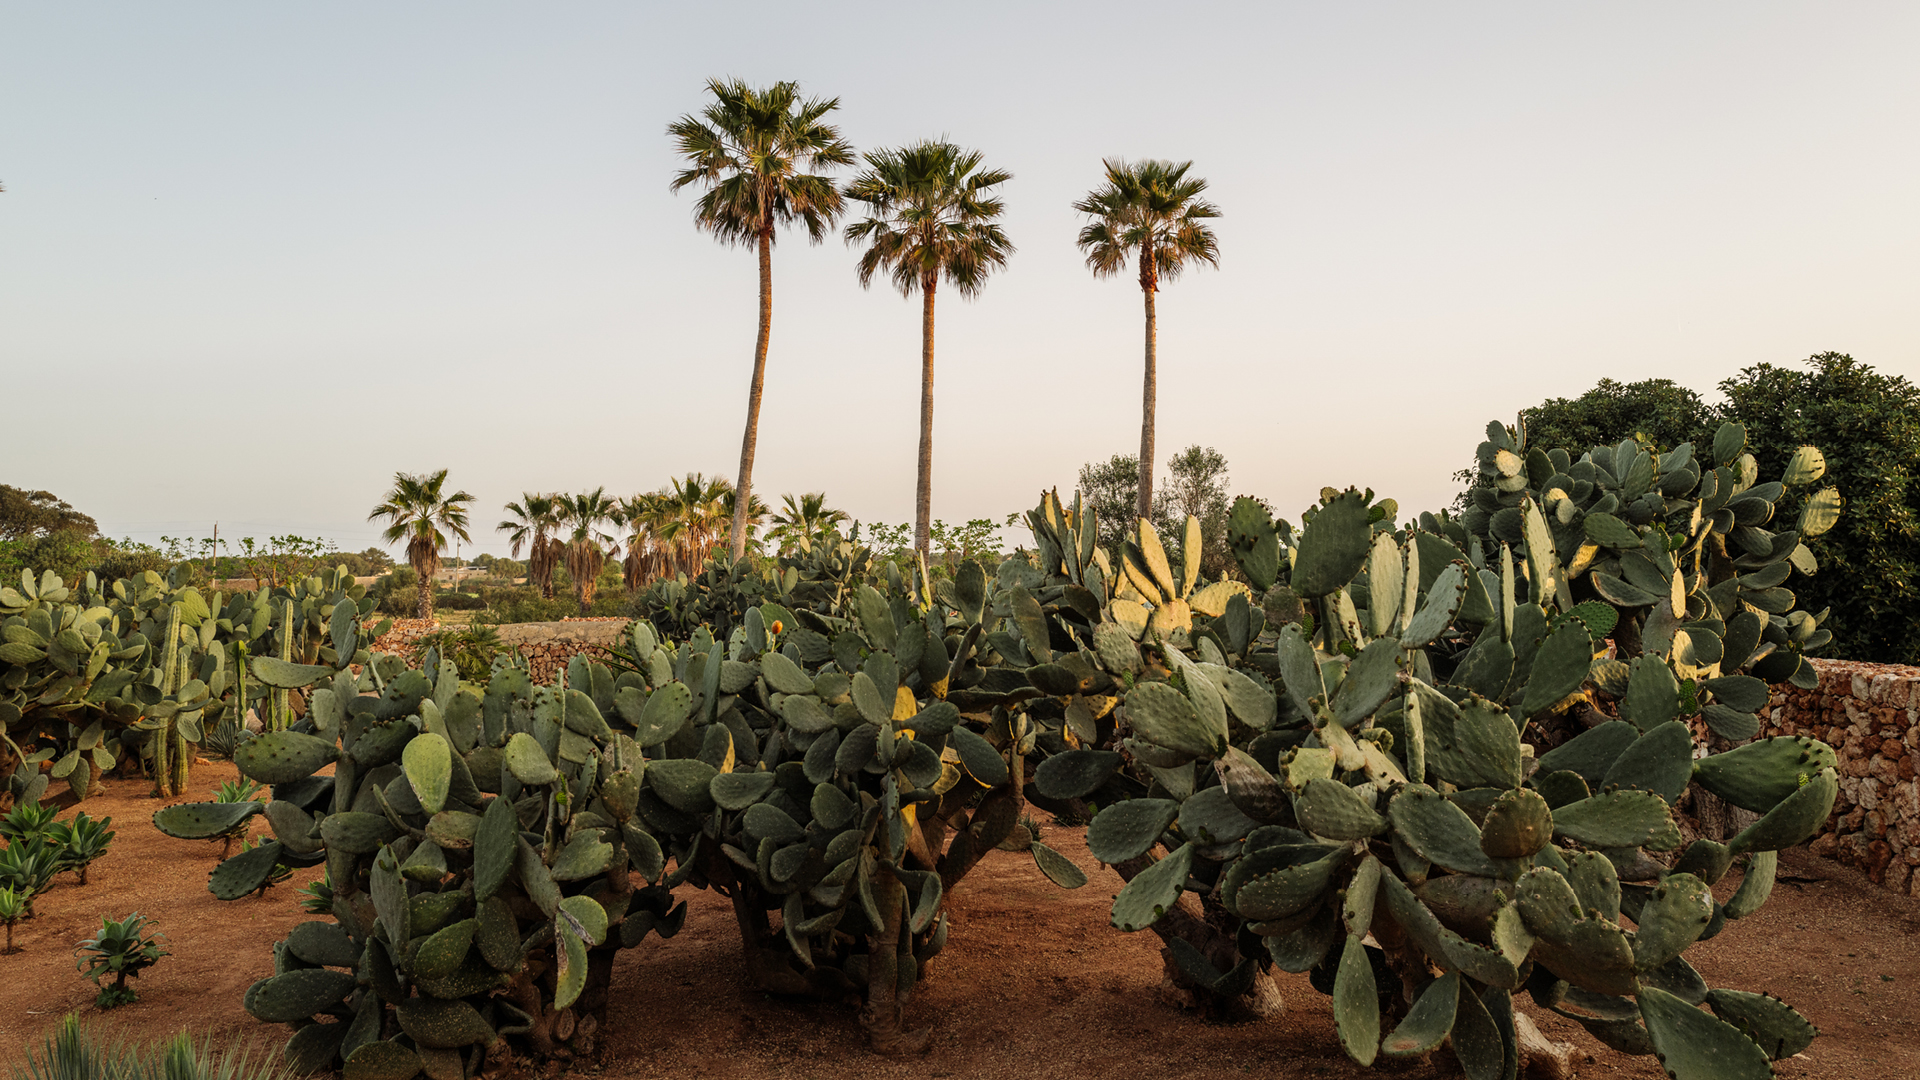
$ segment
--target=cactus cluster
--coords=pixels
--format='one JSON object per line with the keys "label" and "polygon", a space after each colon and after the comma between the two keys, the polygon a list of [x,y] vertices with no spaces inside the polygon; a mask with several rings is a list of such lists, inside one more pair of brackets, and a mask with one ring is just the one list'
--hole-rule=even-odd
{"label": "cactus cluster", "polygon": [[[1679,1078],[1769,1076],[1767,1061],[1803,1049],[1813,1029],[1777,999],[1708,986],[1681,954],[1765,900],[1779,849],[1807,840],[1827,817],[1837,790],[1832,749],[1808,739],[1771,739],[1695,759],[1702,734],[1750,739],[1770,683],[1796,675],[1820,621],[1779,598],[1794,534],[1751,535],[1779,490],[1739,474],[1739,432],[1718,438],[1715,475],[1736,488],[1730,519],[1695,474],[1649,488],[1650,457],[1600,447],[1575,462],[1555,451],[1539,498],[1523,483],[1496,490],[1511,506],[1401,528],[1370,493],[1327,491],[1297,537],[1248,500],[1234,507],[1232,545],[1262,604],[1232,595],[1212,619],[1142,621],[1115,598],[1090,615],[1056,608],[1046,632],[1127,690],[1082,746],[1045,760],[1034,772],[1039,796],[1096,807],[1088,848],[1129,881],[1112,906],[1115,927],[1161,932],[1176,978],[1223,1005],[1245,997],[1270,968],[1307,973],[1332,998],[1342,1044],[1357,1061],[1428,1053],[1448,1038],[1470,1076],[1510,1075],[1516,1061],[1511,996],[1524,991],[1624,1052],[1656,1053]],[[1762,817],[1728,841],[1682,842],[1670,806],[1693,783]],[[1577,705],[1602,721],[1537,759],[1525,737],[1529,723]],[[1654,600],[1615,587],[1657,573],[1667,589]],[[1723,904],[1709,890],[1739,862],[1743,885]],[[1615,515],[1614,467],[1633,476],[1626,515]],[[1151,557],[1155,540],[1144,526],[1129,549]],[[1692,450],[1683,446],[1665,459],[1676,475]],[[1041,541],[1049,563],[1068,543]]]}
{"label": "cactus cluster", "polygon": [[207,597],[194,587],[173,587],[156,572],[103,584],[91,574],[75,589],[50,572],[37,578],[23,572],[19,588],[0,588],[0,768],[11,775],[0,797],[35,802],[50,780],[64,780],[83,799],[98,776],[132,752],[145,761],[161,794],[176,795],[185,789],[192,745],[201,742],[208,724],[235,723],[256,702],[272,724],[285,726],[296,709],[282,684],[299,678],[301,666],[365,657],[361,621],[373,605],[343,568],[312,576],[280,589]]}
{"label": "cactus cluster", "polygon": [[[234,814],[265,813],[275,837],[220,864],[209,887],[224,898],[263,888],[279,866],[327,864],[327,882],[307,899],[333,916],[295,928],[246,1002],[260,1019],[293,1024],[290,1062],[382,1077],[474,1075],[506,1052],[563,1057],[592,1041],[614,950],[680,926],[676,887],[712,888],[731,900],[751,975],[767,991],[863,1000],[860,1020],[883,1051],[921,1046],[902,1009],[946,942],[945,897],[989,850],[1022,852],[1062,888],[1088,881],[1023,818],[1028,803],[1088,823],[1087,848],[1126,880],[1111,909],[1114,927],[1158,933],[1172,979],[1224,1014],[1260,997],[1274,970],[1303,972],[1332,999],[1341,1044],[1358,1062],[1426,1054],[1448,1043],[1472,1078],[1514,1074],[1514,995],[1577,1020],[1612,1047],[1655,1055],[1680,1080],[1758,1077],[1813,1038],[1813,1028],[1776,998],[1708,986],[1684,954],[1766,900],[1779,850],[1807,839],[1828,815],[1837,788],[1832,750],[1805,738],[1752,741],[1770,684],[1806,676],[1801,654],[1823,643],[1819,617],[1795,610],[1784,581],[1811,568],[1795,538],[1832,521],[1764,529],[1783,487],[1818,480],[1818,451],[1804,451],[1778,485],[1757,484],[1737,430],[1721,433],[1710,459],[1623,446],[1549,453],[1496,426],[1488,482],[1467,514],[1399,523],[1391,501],[1328,488],[1297,531],[1247,499],[1233,507],[1228,537],[1246,582],[1201,581],[1197,522],[1170,545],[1141,522],[1117,552],[1101,551],[1092,514],[1048,494],[1028,517],[1037,547],[992,567],[966,561],[940,580],[829,542],[762,570],[718,569],[656,589],[669,635],[640,620],[605,664],[579,656],[547,687],[506,658],[472,684],[429,650],[417,671],[383,655],[348,669],[349,647],[256,674],[309,700],[302,719],[242,744],[236,763],[275,792],[265,809],[190,803],[155,818],[176,835],[219,835]],[[1672,806],[1693,786],[1760,815],[1736,836],[1683,843]],[[1538,753],[1529,728],[1553,716],[1580,716],[1586,730]],[[1711,890],[1738,868],[1742,883],[1722,901]]]}

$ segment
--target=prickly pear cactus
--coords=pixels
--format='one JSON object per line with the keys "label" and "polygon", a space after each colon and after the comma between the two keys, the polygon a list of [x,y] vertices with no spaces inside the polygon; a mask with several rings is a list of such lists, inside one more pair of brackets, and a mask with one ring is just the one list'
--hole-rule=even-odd
{"label": "prickly pear cactus", "polygon": [[[1172,976],[1222,1013],[1256,1005],[1270,969],[1307,973],[1332,1000],[1342,1045],[1357,1062],[1426,1054],[1448,1041],[1470,1076],[1512,1074],[1512,995],[1525,992],[1622,1051],[1655,1054],[1680,1079],[1770,1076],[1768,1060],[1799,1052],[1814,1030],[1777,999],[1707,986],[1683,953],[1759,907],[1771,887],[1777,850],[1806,841],[1827,817],[1837,790],[1832,749],[1808,739],[1772,739],[1696,758],[1706,733],[1735,742],[1753,736],[1770,685],[1802,671],[1801,650],[1819,645],[1818,618],[1795,610],[1782,583],[1800,562],[1793,534],[1760,530],[1780,485],[1756,485],[1732,435],[1722,432],[1705,498],[1687,446],[1662,459],[1605,447],[1580,458],[1530,452],[1555,467],[1537,480],[1497,455],[1499,510],[1464,523],[1432,518],[1405,528],[1368,492],[1327,490],[1297,535],[1245,500],[1233,510],[1230,541],[1261,602],[1239,592],[1186,622],[1171,602],[1196,590],[1143,526],[1121,554],[1126,589],[1090,590],[1078,519],[1049,497],[1033,516],[1047,575],[1025,587],[1059,600],[1006,618],[1026,652],[999,650],[1042,694],[1026,700],[1031,723],[1046,728],[1056,714],[1065,743],[1034,768],[1034,800],[1066,811],[1093,809],[1088,848],[1128,880],[1111,909],[1115,927],[1159,933]],[[1671,806],[1692,784],[1762,816],[1736,837],[1682,844]],[[1529,725],[1577,707],[1595,725],[1538,758],[1526,738]],[[1723,903],[1710,890],[1738,866],[1743,882]],[[1072,687],[1054,668],[1088,673]]]}
{"label": "prickly pear cactus", "polygon": [[[205,597],[195,587],[176,587],[154,572],[102,584],[90,573],[76,589],[49,572],[36,579],[24,571],[19,589],[0,587],[0,708],[0,772],[13,772],[8,795],[39,797],[47,778],[66,781],[79,799],[86,797],[100,773],[114,768],[130,752],[145,761],[160,794],[177,795],[186,787],[192,751],[210,724],[234,721],[256,703],[281,726],[293,719],[290,705],[274,711],[270,675],[289,686],[298,685],[303,667],[365,660],[363,620],[374,605],[343,567],[310,577],[278,590]],[[260,653],[267,669],[247,681],[246,657]],[[42,761],[54,762],[44,778],[37,770]]]}
{"label": "prickly pear cactus", "polygon": [[[326,864],[333,918],[303,924],[275,949],[274,973],[251,986],[244,1004],[257,1019],[294,1025],[286,1060],[304,1072],[338,1068],[390,1075],[471,1076],[519,1051],[537,1059],[564,1058],[591,1048],[604,1008],[613,952],[678,930],[686,910],[669,895],[693,866],[683,848],[678,871],[668,872],[663,830],[649,820],[663,808],[632,726],[618,719],[616,695],[654,699],[651,722],[684,725],[696,703],[686,685],[667,677],[655,685],[599,667],[570,685],[534,686],[523,668],[502,661],[484,685],[462,684],[450,663],[429,654],[423,671],[384,657],[290,689],[307,691],[309,710],[299,722],[245,741],[235,759],[243,775],[274,787],[264,811],[275,837],[218,865],[208,887],[224,900],[261,889],[276,866]],[[217,827],[212,803],[163,810],[173,829]]]}

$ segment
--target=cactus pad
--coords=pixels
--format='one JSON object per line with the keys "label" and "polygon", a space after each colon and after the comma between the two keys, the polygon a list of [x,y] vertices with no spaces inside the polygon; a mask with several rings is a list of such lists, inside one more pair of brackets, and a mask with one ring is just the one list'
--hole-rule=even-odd
{"label": "cactus pad", "polygon": [[1163,799],[1135,799],[1115,803],[1102,808],[1088,827],[1086,838],[1088,849],[1095,859],[1110,865],[1125,862],[1145,854],[1179,815],[1179,803]]}
{"label": "cactus pad", "polygon": [[1646,1030],[1665,1070],[1677,1080],[1769,1080],[1774,1075],[1764,1050],[1735,1027],[1658,988],[1642,987],[1637,996]]}
{"label": "cactus pad", "polygon": [[1348,841],[1363,840],[1379,834],[1387,828],[1387,819],[1375,811],[1360,794],[1344,783],[1331,779],[1316,778],[1308,780],[1295,801],[1295,811],[1302,828],[1313,834],[1335,840]]}
{"label": "cactus pad", "polygon": [[1191,844],[1183,844],[1176,850],[1155,862],[1130,880],[1113,901],[1111,924],[1122,931],[1138,931],[1151,925],[1164,915],[1178,900],[1192,864],[1193,849]]}
{"label": "cactus pad", "polygon": [[232,803],[185,803],[163,808],[153,814],[153,825],[163,834],[180,839],[200,840],[219,838],[238,826],[252,815],[263,811],[263,804],[256,800]]}
{"label": "cactus pad", "polygon": [[1224,722],[1214,723],[1203,717],[1188,697],[1166,683],[1141,683],[1126,696],[1124,704],[1126,719],[1138,737],[1166,749],[1197,757],[1215,757],[1226,751],[1227,735]]}
{"label": "cactus pad", "polygon": [[337,750],[331,742],[309,735],[288,730],[264,732],[242,742],[233,752],[233,759],[242,776],[263,784],[285,784],[304,779],[337,758]]}
{"label": "cactus pad", "polygon": [[1693,778],[1709,791],[1732,804],[1764,815],[1837,761],[1832,747],[1806,737],[1781,736],[1758,741],[1701,759],[1693,764]]}
{"label": "cactus pad", "polygon": [[291,971],[254,983],[245,994],[244,1006],[249,1014],[265,1023],[291,1023],[305,1020],[340,1003],[355,989],[354,974],[322,968],[310,968]]}

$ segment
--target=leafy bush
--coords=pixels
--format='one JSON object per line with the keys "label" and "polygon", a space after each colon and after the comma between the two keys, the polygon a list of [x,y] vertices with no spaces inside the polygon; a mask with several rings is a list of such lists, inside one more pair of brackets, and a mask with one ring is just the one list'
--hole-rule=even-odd
{"label": "leafy bush", "polygon": [[414,618],[418,610],[418,587],[414,585],[394,586],[381,590],[377,594],[377,610],[383,614],[401,618]]}
{"label": "leafy bush", "polygon": [[[126,982],[171,953],[160,945],[165,935],[152,930],[152,921],[136,912],[119,921],[104,917],[98,935],[82,942],[76,949],[76,968],[100,989],[96,999],[97,1008],[108,1009],[137,1000],[138,995]],[[109,975],[113,978],[111,984],[102,984]]]}
{"label": "leafy bush", "polygon": [[0,852],[0,886],[8,887],[25,896],[29,916],[33,913],[34,899],[45,891],[61,868],[59,851],[51,844],[43,842],[12,843]]}
{"label": "leafy bush", "polygon": [[6,932],[4,954],[16,951],[13,942],[13,930],[16,923],[30,916],[31,912],[31,894],[22,892],[10,885],[0,885],[0,923],[4,924]]}
{"label": "leafy bush", "polygon": [[48,829],[47,837],[59,853],[58,863],[61,871],[74,871],[81,885],[87,884],[90,865],[105,855],[116,833],[110,829],[113,818],[93,819],[81,811],[69,823],[56,823]]}
{"label": "leafy bush", "polygon": [[[1920,387],[1903,377],[1882,374],[1844,354],[1828,352],[1809,357],[1806,372],[1763,364],[1747,368],[1719,385],[1727,399],[1724,414],[1748,427],[1759,468],[1769,476],[1781,471],[1801,444],[1817,445],[1824,452],[1828,476],[1848,506],[1834,530],[1806,541],[1820,571],[1797,587],[1805,608],[1832,610],[1826,625],[1835,634],[1830,653],[1837,658],[1908,664],[1920,663],[1920,505]],[[1796,499],[1781,506],[1784,515],[1800,512],[1805,501]]]}
{"label": "leafy bush", "polygon": [[423,636],[417,643],[421,649],[430,648],[453,662],[460,678],[472,682],[484,682],[491,672],[496,657],[507,650],[492,626],[477,625],[465,628],[449,629]]}
{"label": "leafy bush", "polygon": [[478,611],[487,607],[487,600],[480,594],[447,590],[449,591],[436,591],[434,598],[435,609]]}
{"label": "leafy bush", "polygon": [[543,599],[538,590],[521,588],[491,590],[488,595],[486,609],[474,617],[474,623],[496,625],[517,623],[558,621],[579,614],[578,602],[561,594],[552,599]]}

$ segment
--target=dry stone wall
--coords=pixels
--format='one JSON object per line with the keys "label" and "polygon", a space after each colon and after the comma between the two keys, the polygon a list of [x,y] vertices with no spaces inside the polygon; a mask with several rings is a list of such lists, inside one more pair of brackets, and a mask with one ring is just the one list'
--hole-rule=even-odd
{"label": "dry stone wall", "polygon": [[[603,660],[630,621],[623,617],[570,618],[561,622],[506,624],[494,628],[501,642],[509,648],[517,649],[528,661],[531,677],[537,683],[551,682],[574,655],[584,653]],[[410,663],[418,662],[421,638],[440,629],[432,620],[396,619],[389,631],[374,643],[373,651],[399,654]]]}
{"label": "dry stone wall", "polygon": [[1831,819],[1810,845],[1814,852],[1857,867],[1872,880],[1902,894],[1920,895],[1920,788],[1916,781],[1916,754],[1920,754],[1920,667],[1814,660],[1821,681],[1817,690],[1777,689],[1763,718],[1762,736],[1803,734],[1830,744],[1837,753],[1841,788]]}

